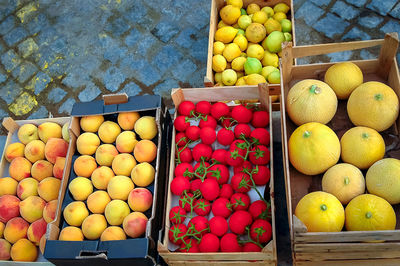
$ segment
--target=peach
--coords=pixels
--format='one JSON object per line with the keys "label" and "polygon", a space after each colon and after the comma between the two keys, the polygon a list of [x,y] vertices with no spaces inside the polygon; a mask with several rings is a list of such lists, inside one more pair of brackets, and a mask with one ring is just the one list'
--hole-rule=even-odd
{"label": "peach", "polygon": [[107,192],[100,190],[98,190],[91,194],[87,199],[87,206],[89,210],[93,213],[97,213],[100,214],[104,213],[104,211],[107,205],[111,200]]}
{"label": "peach", "polygon": [[45,143],[40,140],[34,140],[30,142],[25,146],[24,153],[25,157],[31,162],[33,163],[39,160],[43,160],[45,157],[44,151],[45,149]]}
{"label": "peach", "polygon": [[38,256],[38,252],[36,247],[32,242],[27,239],[19,239],[11,248],[11,257],[13,261],[21,261],[32,262],[36,261],[36,260]]}
{"label": "peach", "polygon": [[32,223],[37,220],[41,219],[43,214],[43,210],[46,204],[46,202],[41,198],[37,196],[29,196],[24,200],[20,202],[20,213],[23,218],[30,223]]}
{"label": "peach", "polygon": [[11,177],[18,181],[20,181],[25,178],[31,176],[31,169],[32,165],[30,161],[23,157],[17,157],[11,161],[9,168],[9,172]]}
{"label": "peach", "polygon": [[0,197],[0,221],[4,223],[6,223],[11,219],[20,215],[19,206],[20,201],[16,196],[10,195],[4,195]]}
{"label": "peach", "polygon": [[101,241],[105,241],[122,240],[126,240],[126,235],[122,228],[117,226],[109,226],[111,227],[107,227],[103,232],[100,238]]}
{"label": "peach", "polygon": [[73,226],[67,226],[61,230],[59,237],[59,240],[66,241],[82,241],[84,240],[84,236],[80,228]]}
{"label": "peach", "polygon": [[144,188],[134,188],[130,193],[128,197],[128,203],[130,207],[133,211],[145,212],[146,211],[151,207],[153,202],[153,198],[152,194],[148,189]]}
{"label": "peach", "polygon": [[63,125],[62,130],[62,138],[69,143],[70,138],[69,134],[69,130],[68,130],[70,123],[71,122],[67,122]]}
{"label": "peach", "polygon": [[101,115],[94,115],[90,116],[85,116],[80,119],[80,125],[82,129],[83,130],[87,132],[93,132],[93,133],[97,132],[100,126],[104,121],[104,117]]}
{"label": "peach", "polygon": [[57,157],[66,157],[68,149],[68,141],[67,143],[64,139],[58,138],[50,138],[47,142],[45,146],[45,156],[47,160],[53,164],[55,163]]}
{"label": "peach", "polygon": [[5,150],[4,155],[5,153],[5,159],[9,162],[11,162],[14,158],[19,157],[24,157],[24,153],[25,145],[21,143],[18,142],[16,143],[9,144]]}
{"label": "peach", "polygon": [[146,162],[150,163],[151,162],[156,158],[157,152],[157,147],[152,141],[148,140],[140,140],[136,145],[134,149],[134,155],[137,161],[140,162]]}
{"label": "peach", "polygon": [[141,187],[145,187],[149,185],[154,181],[155,177],[155,171],[154,167],[150,164],[146,162],[144,162],[137,165],[132,169],[131,174],[131,179],[133,180],[134,184]]}
{"label": "peach", "polygon": [[134,127],[135,123],[140,117],[139,113],[137,112],[122,112],[124,113],[119,113],[118,116],[117,120],[120,127],[124,130],[132,130]]}
{"label": "peach", "polygon": [[95,169],[97,168],[97,165],[95,160],[92,156],[86,155],[81,155],[75,160],[74,165],[74,172],[75,172],[77,176],[86,177],[90,177]]}
{"label": "peach", "polygon": [[89,195],[93,192],[93,186],[91,182],[88,178],[82,177],[75,177],[70,183],[68,187],[70,192],[75,200],[79,200],[83,201],[87,199]]}
{"label": "peach", "polygon": [[119,200],[112,200],[112,201],[108,203],[105,209],[105,216],[107,220],[107,222],[111,225],[121,225],[124,219],[130,212],[129,206],[128,205],[125,201]]}
{"label": "peach", "polygon": [[4,237],[3,236],[4,228],[5,228],[5,224],[2,222],[0,222],[0,238]]}
{"label": "peach", "polygon": [[30,196],[37,196],[38,194],[38,186],[39,182],[35,179],[31,178],[25,178],[18,183],[17,190],[17,196],[22,200],[24,200]]}
{"label": "peach", "polygon": [[29,223],[22,218],[20,217],[14,217],[8,221],[4,230],[4,238],[11,243],[16,243],[19,239],[28,237],[27,236],[27,231],[29,227]]}
{"label": "peach", "polygon": [[128,200],[127,199],[129,194],[132,189],[134,189],[134,185],[131,179],[125,176],[114,176],[109,182],[107,187],[107,191],[111,198],[112,199]]}
{"label": "peach", "polygon": [[113,161],[115,156],[118,155],[118,152],[114,145],[110,144],[101,144],[97,149],[95,155],[96,161],[99,165],[104,166],[111,166],[112,162]]}
{"label": "peach", "polygon": [[120,133],[116,139],[116,147],[119,152],[124,153],[132,153],[134,149],[134,148],[138,141],[134,132],[130,131],[122,131],[124,132]]}
{"label": "peach", "polygon": [[133,212],[126,216],[123,222],[123,228],[126,234],[131,237],[135,238],[139,237],[145,233],[148,219],[143,213],[139,212]]}
{"label": "peach", "polygon": [[48,177],[52,177],[53,171],[53,164],[49,162],[46,160],[38,160],[40,161],[36,161],[32,166],[31,171],[31,176],[37,180],[39,182]]}
{"label": "peach", "polygon": [[130,176],[133,167],[135,167],[136,163],[135,159],[131,154],[127,153],[122,153],[115,156],[115,157],[112,163],[112,168],[115,174],[118,175]]}
{"label": "peach", "polygon": [[117,137],[121,132],[121,129],[117,123],[110,121],[106,121],[102,123],[98,130],[98,134],[101,140],[105,143],[114,143]]}
{"label": "peach", "polygon": [[45,143],[51,138],[62,138],[62,130],[61,126],[56,123],[52,122],[45,122],[38,126],[38,134],[40,139]]}
{"label": "peach", "polygon": [[31,141],[34,140],[38,140],[39,138],[38,133],[38,129],[35,125],[31,124],[23,124],[19,129],[17,134],[19,139],[22,143],[26,145],[27,144]]}
{"label": "peach", "polygon": [[10,257],[11,245],[7,240],[3,239],[0,239],[0,261],[5,260],[9,260],[11,256]]}
{"label": "peach", "polygon": [[62,182],[58,179],[53,177],[47,177],[40,182],[38,186],[38,193],[41,198],[48,202],[54,200],[58,198],[59,191],[61,183]]}
{"label": "peach", "polygon": [[67,225],[76,226],[81,226],[82,223],[85,218],[89,215],[89,211],[88,211],[84,202],[78,201],[77,201],[69,203],[64,209],[63,214],[65,221],[69,224]]}
{"label": "peach", "polygon": [[63,173],[65,165],[66,158],[64,157],[57,157],[53,168],[53,176],[59,179],[62,179],[63,175]]}
{"label": "peach", "polygon": [[86,132],[82,134],[77,138],[76,144],[78,152],[83,155],[93,155],[100,144],[100,140],[98,136],[96,134],[88,132]]}
{"label": "peach", "polygon": [[43,211],[43,217],[47,224],[48,223],[49,223],[55,219],[56,210],[57,208],[58,200],[53,200],[49,202],[48,202],[44,208]]}
{"label": "peach", "polygon": [[95,188],[96,187],[98,189],[103,189],[103,190],[107,189],[108,184],[111,178],[113,178],[115,175],[113,171],[109,167],[105,166],[101,166],[94,170],[91,177],[92,182]]}
{"label": "peach", "polygon": [[106,220],[104,216],[100,214],[92,214],[85,218],[85,219],[82,224],[82,231],[84,235],[87,239],[92,240],[99,239],[104,230],[107,228],[107,224]]}
{"label": "peach", "polygon": [[0,196],[7,195],[16,195],[18,182],[14,179],[10,177],[3,177],[5,178],[0,178]]}
{"label": "peach", "polygon": [[157,134],[158,130],[156,122],[155,117],[149,116],[143,116],[136,121],[134,128],[135,132],[139,135],[141,139],[146,140],[150,140],[154,138]]}
{"label": "peach", "polygon": [[46,221],[42,218],[34,222],[30,225],[28,229],[27,234],[28,239],[32,242],[37,246],[39,246],[40,241],[43,235],[46,233],[47,225]]}

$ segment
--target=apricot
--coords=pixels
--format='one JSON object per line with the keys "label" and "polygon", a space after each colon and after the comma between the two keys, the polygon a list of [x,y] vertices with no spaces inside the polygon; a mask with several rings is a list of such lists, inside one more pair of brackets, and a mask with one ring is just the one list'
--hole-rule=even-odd
{"label": "apricot", "polygon": [[93,155],[100,144],[100,140],[98,136],[95,134],[90,132],[86,132],[82,134],[77,138],[76,144],[78,152],[83,155]]}
{"label": "apricot", "polygon": [[16,195],[18,182],[14,179],[10,177],[3,177],[5,178],[0,178],[0,196],[7,195]]}
{"label": "apricot", "polygon": [[18,241],[19,239],[28,237],[27,236],[27,231],[29,227],[29,223],[22,218],[20,217],[14,217],[8,221],[4,230],[4,238],[9,242],[13,244],[14,243]]}
{"label": "apricot", "polygon": [[131,179],[125,176],[114,176],[109,182],[107,187],[107,191],[111,198],[112,199],[128,200],[127,199],[129,194],[132,189],[134,189],[134,185]]}
{"label": "apricot", "polygon": [[20,181],[23,179],[31,176],[31,169],[32,165],[30,161],[23,157],[17,157],[11,161],[9,168],[9,172],[11,177],[18,181]]}
{"label": "apricot", "polygon": [[24,200],[30,196],[37,196],[38,194],[38,186],[39,182],[35,179],[31,178],[25,178],[18,183],[17,188],[17,196],[22,200]]}
{"label": "apricot", "polygon": [[100,238],[101,241],[107,241],[122,240],[126,240],[126,235],[122,228],[118,226],[109,226],[111,227],[107,227],[103,232]]}
{"label": "apricot", "polygon": [[11,258],[10,253],[11,249],[11,245],[8,241],[4,239],[0,239],[0,261],[5,260],[9,260]]}
{"label": "apricot", "polygon": [[49,202],[48,202],[44,208],[43,211],[43,217],[47,224],[48,223],[49,223],[55,219],[56,210],[57,208],[58,200],[53,200]]}
{"label": "apricot", "polygon": [[156,122],[155,117],[149,116],[143,116],[136,121],[134,128],[135,132],[139,135],[141,139],[146,140],[150,140],[154,138],[157,134],[158,130]]}
{"label": "apricot", "polygon": [[17,134],[19,139],[22,143],[26,145],[27,144],[31,141],[34,140],[38,140],[39,138],[38,133],[38,129],[35,125],[31,124],[23,124],[19,129]]}
{"label": "apricot", "polygon": [[50,138],[47,142],[45,146],[45,156],[47,160],[53,164],[55,163],[57,157],[66,157],[68,149],[68,141],[67,143],[64,139],[58,138]]}
{"label": "apricot", "polygon": [[24,153],[25,145],[21,143],[17,142],[15,143],[9,144],[5,150],[4,155],[5,153],[5,159],[9,162],[18,157],[24,157]]}
{"label": "apricot", "polygon": [[30,225],[28,229],[27,234],[28,239],[32,242],[37,246],[39,246],[40,241],[43,235],[46,233],[47,225],[46,221],[42,218],[34,222]]}
{"label": "apricot", "polygon": [[59,237],[59,240],[66,241],[82,241],[84,240],[84,236],[80,228],[73,226],[67,226],[61,230]]}
{"label": "apricot", "polygon": [[145,212],[146,211],[151,207],[153,202],[153,198],[152,194],[148,189],[144,188],[134,188],[130,193],[128,197],[128,203],[130,207],[133,211]]}
{"label": "apricot", "polygon": [[0,222],[0,240],[3,236],[4,228],[5,228],[5,224],[2,222]]}
{"label": "apricot", "polygon": [[19,239],[11,248],[11,257],[13,261],[21,261],[32,262],[36,261],[36,260],[38,256],[38,252],[36,247],[32,242],[27,239]]}
{"label": "apricot", "polygon": [[123,222],[123,228],[125,233],[129,236],[133,238],[135,238],[139,237],[145,233],[148,219],[143,213],[139,212],[133,212],[126,216]]}
{"label": "apricot", "polygon": [[100,214],[92,214],[85,218],[85,219],[82,224],[82,231],[84,235],[87,239],[92,240],[99,239],[104,230],[107,228],[107,224],[106,220],[104,216]]}
{"label": "apricot", "polygon": [[120,127],[124,130],[133,130],[136,122],[140,117],[139,113],[137,112],[122,112],[124,113],[119,113],[118,116],[117,120]]}
{"label": "apricot", "polygon": [[103,189],[103,190],[107,189],[108,184],[111,178],[113,178],[115,175],[113,171],[109,167],[105,166],[100,166],[102,167],[99,167],[93,171],[91,178],[94,187],[95,187],[98,189]]}
{"label": "apricot", "polygon": [[155,177],[155,171],[154,167],[150,164],[146,162],[144,162],[137,165],[132,169],[131,174],[131,179],[133,180],[134,184],[141,187],[145,187],[149,185],[154,181]]}
{"label": "apricot", "polygon": [[38,126],[38,134],[40,139],[45,143],[51,138],[62,138],[62,130],[61,126],[56,123],[52,122],[45,122]]}
{"label": "apricot", "polygon": [[97,213],[101,214],[105,212],[104,211],[107,205],[111,200],[107,192],[100,190],[98,190],[89,195],[89,197],[87,199],[87,206],[89,210],[93,213]]}
{"label": "apricot", "polygon": [[61,183],[62,182],[58,179],[53,177],[47,177],[40,182],[38,186],[38,193],[41,198],[48,202],[54,200],[58,198],[59,191]]}
{"label": "apricot", "polygon": [[94,133],[97,132],[100,126],[104,121],[104,117],[101,115],[94,115],[90,116],[85,116],[80,119],[80,125],[83,131],[90,132]]}
{"label": "apricot", "polygon": [[102,123],[98,130],[98,134],[101,140],[105,143],[114,143],[117,137],[121,132],[121,129],[117,123],[110,121],[106,121]]}
{"label": "apricot", "polygon": [[95,155],[96,161],[99,165],[104,166],[111,166],[115,156],[118,155],[118,152],[114,145],[110,144],[101,144],[97,149]]}
{"label": "apricot", "polygon": [[126,153],[122,153],[115,156],[115,157],[112,163],[112,168],[115,174],[118,175],[130,176],[131,172],[133,168],[136,164],[135,158],[130,154]]}
{"label": "apricot", "polygon": [[120,133],[116,139],[116,147],[119,152],[124,153],[132,153],[134,149],[134,148],[138,141],[134,132],[130,131],[122,131],[124,132]]}
{"label": "apricot", "polygon": [[41,218],[42,218],[43,212],[44,206],[45,208],[46,203],[43,199],[37,196],[29,196],[24,200],[20,202],[20,213],[23,218],[27,221],[31,223]]}
{"label": "apricot", "polygon": [[4,195],[0,197],[0,221],[4,223],[6,223],[11,219],[20,215],[19,206],[20,201],[16,196],[12,195]]}
{"label": "apricot", "polygon": [[64,209],[63,214],[65,221],[69,224],[67,225],[76,226],[81,226],[82,223],[85,218],[89,215],[89,211],[88,211],[84,202],[80,201],[76,201],[69,203]]}
{"label": "apricot", "polygon": [[146,162],[150,163],[151,162],[156,158],[157,152],[157,147],[152,141],[148,140],[140,140],[136,145],[134,149],[134,155],[137,161],[140,162]]}
{"label": "apricot", "polygon": [[57,156],[56,161],[53,167],[53,176],[59,179],[62,179],[63,175],[63,173],[65,165],[66,158],[64,157],[58,157]]}
{"label": "apricot", "polygon": [[48,177],[52,177],[53,171],[53,164],[49,162],[46,160],[38,160],[32,165],[31,172],[31,176],[39,182]]}
{"label": "apricot", "polygon": [[70,183],[68,187],[70,192],[75,200],[81,200],[83,201],[87,199],[89,195],[93,192],[93,186],[91,182],[88,178],[82,177],[75,177]]}
{"label": "apricot", "polygon": [[112,200],[112,201],[108,203],[105,209],[105,216],[107,220],[107,222],[111,225],[121,225],[124,219],[130,212],[129,206],[128,205],[125,201],[119,200]]}
{"label": "apricot", "polygon": [[43,160],[45,157],[44,151],[45,149],[45,143],[40,140],[34,140],[30,142],[25,146],[24,153],[25,157],[31,162],[33,163],[39,160]]}
{"label": "apricot", "polygon": [[90,177],[95,169],[97,168],[97,165],[95,160],[92,156],[86,155],[81,155],[75,160],[74,165],[74,172],[75,172],[77,176],[86,177]]}

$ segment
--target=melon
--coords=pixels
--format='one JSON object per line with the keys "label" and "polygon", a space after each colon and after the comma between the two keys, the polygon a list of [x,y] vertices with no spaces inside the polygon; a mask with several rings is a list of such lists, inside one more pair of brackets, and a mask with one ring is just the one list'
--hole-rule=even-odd
{"label": "melon", "polygon": [[342,63],[337,63],[329,67],[325,75],[324,81],[333,89],[339,99],[348,99],[353,90],[363,83],[363,74],[359,67],[355,64],[351,62],[340,62]]}

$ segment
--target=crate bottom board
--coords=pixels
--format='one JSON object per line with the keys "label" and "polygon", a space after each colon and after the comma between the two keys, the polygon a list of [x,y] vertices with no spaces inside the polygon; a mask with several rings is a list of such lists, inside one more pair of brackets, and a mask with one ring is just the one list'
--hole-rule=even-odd
{"label": "crate bottom board", "polygon": [[276,265],[276,263],[272,261],[170,261],[169,260],[168,265],[175,265],[179,266],[183,265],[194,266],[202,266],[206,265],[208,266],[229,265],[242,265],[249,264],[262,266],[261,265],[267,266],[265,265]]}

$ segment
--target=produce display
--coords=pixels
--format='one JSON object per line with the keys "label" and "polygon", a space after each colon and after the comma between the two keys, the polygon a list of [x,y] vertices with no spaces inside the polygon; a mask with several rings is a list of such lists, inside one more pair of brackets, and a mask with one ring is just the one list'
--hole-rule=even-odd
{"label": "produce display", "polygon": [[9,164],[8,171],[9,177],[0,178],[0,260],[29,261],[37,261],[39,243],[44,240],[47,224],[55,219],[59,190],[64,168],[65,159],[68,148],[69,136],[67,130],[69,123],[62,126],[54,122],[44,122],[38,126],[31,124],[24,124],[18,130],[18,136],[19,142],[14,142],[5,147],[4,158]]}
{"label": "produce display", "polygon": [[155,159],[157,154],[158,130],[157,124],[153,113],[124,112],[118,114],[85,116],[80,119],[80,126],[83,132],[78,136],[76,143],[76,152],[72,159],[72,170],[64,200],[62,213],[65,222],[59,236],[59,240],[70,241],[96,240],[107,241],[143,237],[146,231],[148,219],[151,215],[153,199],[155,172]]}
{"label": "produce display", "polygon": [[288,19],[290,7],[284,3],[279,3],[272,7],[266,6],[262,8],[254,2],[250,4],[244,9],[242,0],[227,0],[225,5],[219,12],[219,17],[218,28],[215,34],[213,48],[212,68],[215,73],[214,78],[216,86],[228,86],[255,85],[266,82],[280,84],[279,58],[281,51],[281,42],[292,41],[292,24],[290,18]]}
{"label": "produce display", "polygon": [[[336,63],[326,71],[325,82],[309,79],[300,81],[293,85],[288,93],[286,101],[288,117],[298,126],[290,136],[288,144],[289,159],[292,166],[299,172],[306,175],[319,175],[323,179],[313,178],[313,191],[301,198],[295,209],[295,214],[304,224],[309,232],[338,232],[344,229],[348,231],[373,230],[394,230],[396,226],[396,215],[392,205],[400,203],[400,160],[387,157],[384,137],[391,134],[390,129],[398,117],[399,111],[399,100],[392,88],[378,81],[364,82],[362,71],[353,62]],[[343,114],[335,120],[338,112]],[[345,125],[338,129],[339,123]]]}
{"label": "produce display", "polygon": [[190,101],[182,101],[177,109],[177,115],[174,123],[175,131],[176,161],[173,178],[170,184],[170,209],[167,210],[170,223],[167,234],[170,241],[168,247],[171,251],[195,253],[200,252],[260,252],[265,245],[271,240],[272,234],[270,202],[265,199],[263,195],[270,178],[270,151],[268,147],[270,143],[270,134],[267,128],[269,124],[269,113],[259,109],[259,105],[254,103],[228,104],[224,102],[211,103],[206,101],[200,101],[195,104]]}

